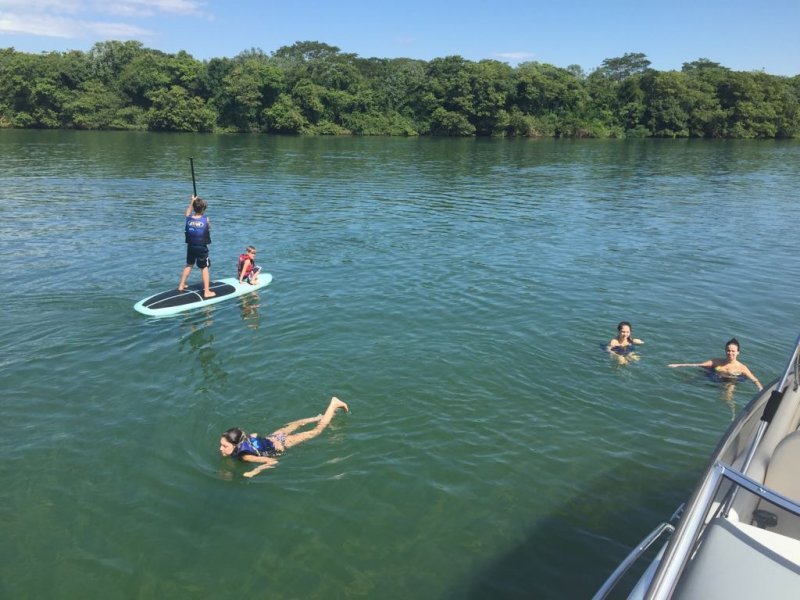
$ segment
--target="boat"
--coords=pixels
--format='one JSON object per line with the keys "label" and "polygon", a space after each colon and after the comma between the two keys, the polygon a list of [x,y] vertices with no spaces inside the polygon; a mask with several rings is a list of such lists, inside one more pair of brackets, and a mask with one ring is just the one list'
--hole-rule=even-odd
{"label": "boat", "polygon": [[[636,600],[675,599],[729,600],[761,598],[775,600],[800,599],[800,429],[800,340],[798,336],[782,376],[755,396],[723,435],[689,500],[648,534],[618,566],[592,598],[602,600],[610,595]],[[641,560],[638,569],[644,572],[629,589],[622,589],[621,582],[636,578],[624,575]]]}

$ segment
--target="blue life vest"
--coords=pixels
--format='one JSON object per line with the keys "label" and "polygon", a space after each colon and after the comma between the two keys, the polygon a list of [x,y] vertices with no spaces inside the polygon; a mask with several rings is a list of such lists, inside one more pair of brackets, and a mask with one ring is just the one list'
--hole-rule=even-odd
{"label": "blue life vest", "polygon": [[209,223],[207,218],[204,214],[203,216],[194,216],[186,217],[185,234],[185,240],[187,244],[199,246],[206,245],[211,243]]}
{"label": "blue life vest", "polygon": [[244,440],[237,445],[234,451],[234,456],[238,458],[243,455],[268,456],[274,456],[278,453],[273,443],[267,438],[247,436]]}

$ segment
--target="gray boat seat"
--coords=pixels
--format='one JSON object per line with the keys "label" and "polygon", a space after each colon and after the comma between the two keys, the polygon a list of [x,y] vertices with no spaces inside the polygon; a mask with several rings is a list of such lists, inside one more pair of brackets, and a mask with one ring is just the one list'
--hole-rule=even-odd
{"label": "gray boat seat", "polygon": [[[766,486],[794,501],[800,503],[800,429],[785,437],[776,447],[770,460],[764,482]],[[761,501],[759,508],[776,514],[778,518],[777,525],[769,530],[800,540],[800,518],[780,509],[765,501]]]}
{"label": "gray boat seat", "polygon": [[747,598],[758,598],[768,600],[797,600],[800,581],[800,542],[777,534],[742,523],[716,518],[709,523],[702,543],[679,581],[672,600],[727,600]]}

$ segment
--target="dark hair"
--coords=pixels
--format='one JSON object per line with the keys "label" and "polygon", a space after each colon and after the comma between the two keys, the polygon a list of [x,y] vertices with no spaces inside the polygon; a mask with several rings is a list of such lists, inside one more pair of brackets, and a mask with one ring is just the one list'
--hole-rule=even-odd
{"label": "dark hair", "polygon": [[238,428],[231,428],[222,433],[222,437],[227,441],[235,446],[241,443],[246,437],[246,433],[242,430]]}
{"label": "dark hair", "polygon": [[735,338],[731,338],[727,343],[726,341],[725,347],[726,351],[729,345],[735,345],[737,350],[740,350],[740,345],[737,339]]}
{"label": "dark hair", "polygon": [[196,197],[193,202],[193,209],[195,213],[199,214],[203,214],[207,207],[207,202],[203,199],[199,197]]}
{"label": "dark hair", "polygon": [[[621,321],[617,326],[617,331],[620,332],[623,327],[626,326],[630,329],[632,334],[632,326],[629,322],[625,321]],[[626,340],[630,343],[633,343],[631,336],[628,336],[628,340]]]}

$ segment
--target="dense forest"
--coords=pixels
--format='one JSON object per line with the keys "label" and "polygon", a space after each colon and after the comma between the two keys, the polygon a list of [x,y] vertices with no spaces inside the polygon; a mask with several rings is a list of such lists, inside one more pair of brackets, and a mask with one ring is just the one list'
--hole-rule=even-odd
{"label": "dense forest", "polygon": [[562,68],[540,62],[525,62],[516,67],[494,60],[469,61],[457,55],[430,60],[362,58],[321,42],[299,42],[268,54],[257,48],[233,57],[201,61],[182,51],[174,55],[146,48],[138,41],[96,43],[91,50],[34,54],[0,48],[0,127],[203,132],[261,132],[274,134],[613,137],[790,138],[800,134],[800,76],[785,77],[759,72],[737,72],[705,59],[683,64],[681,71],[655,71],[644,54],[634,53],[608,59],[588,74],[577,64]]}

